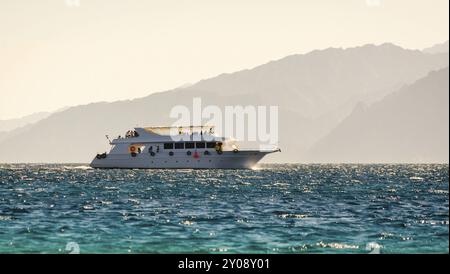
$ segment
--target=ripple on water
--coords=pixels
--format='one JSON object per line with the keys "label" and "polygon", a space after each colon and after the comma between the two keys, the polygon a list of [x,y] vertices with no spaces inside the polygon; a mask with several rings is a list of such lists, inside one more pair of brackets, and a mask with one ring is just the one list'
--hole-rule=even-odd
{"label": "ripple on water", "polygon": [[66,242],[77,242],[82,253],[110,252],[115,253],[139,252],[284,253],[366,253],[370,252],[393,253],[449,253],[448,165],[267,165],[255,170],[96,170],[84,165],[0,165],[0,224],[2,228],[0,235],[0,252],[32,252],[57,253],[65,250]]}

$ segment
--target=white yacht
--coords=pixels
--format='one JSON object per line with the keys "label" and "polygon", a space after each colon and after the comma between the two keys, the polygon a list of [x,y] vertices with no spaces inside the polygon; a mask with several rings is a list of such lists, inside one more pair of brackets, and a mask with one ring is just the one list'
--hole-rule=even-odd
{"label": "white yacht", "polygon": [[277,148],[271,148],[266,150],[256,149],[240,149],[236,141],[228,138],[214,136],[214,127],[208,127],[204,126],[196,127],[157,127],[135,128],[134,130],[128,131],[124,137],[120,136],[114,140],[110,141],[111,149],[109,153],[98,154],[93,160],[90,165],[94,168],[141,168],[145,169],[158,168],[206,169],[210,168],[225,169],[248,169],[254,167],[265,155],[281,151]]}

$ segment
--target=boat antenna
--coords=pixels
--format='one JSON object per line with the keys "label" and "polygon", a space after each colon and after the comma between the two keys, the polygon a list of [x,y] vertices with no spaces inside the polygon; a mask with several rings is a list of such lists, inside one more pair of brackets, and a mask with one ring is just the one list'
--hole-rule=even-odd
{"label": "boat antenna", "polygon": [[109,140],[109,135],[105,135],[105,136],[109,143],[111,143],[110,138]]}

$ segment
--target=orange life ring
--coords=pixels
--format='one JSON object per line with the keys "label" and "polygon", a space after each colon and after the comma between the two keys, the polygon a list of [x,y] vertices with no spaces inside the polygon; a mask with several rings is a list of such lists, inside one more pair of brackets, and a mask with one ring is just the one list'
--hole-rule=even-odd
{"label": "orange life ring", "polygon": [[136,147],[134,146],[130,146],[130,148],[129,148],[132,153],[136,151]]}

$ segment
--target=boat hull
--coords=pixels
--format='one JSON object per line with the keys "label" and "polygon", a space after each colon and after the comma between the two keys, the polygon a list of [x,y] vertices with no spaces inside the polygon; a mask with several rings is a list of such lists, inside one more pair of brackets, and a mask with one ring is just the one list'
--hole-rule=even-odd
{"label": "boat hull", "polygon": [[100,159],[94,158],[90,165],[92,168],[105,168],[146,169],[252,169],[263,157],[272,152],[256,151],[240,151],[236,153],[231,151],[226,151],[221,154],[215,152],[208,155],[198,153],[197,158],[192,155],[186,155],[186,153],[174,153],[174,155],[170,155],[166,153],[158,153],[153,156],[148,153],[137,154],[136,157],[132,157],[131,154],[110,154],[105,157],[107,158]]}

